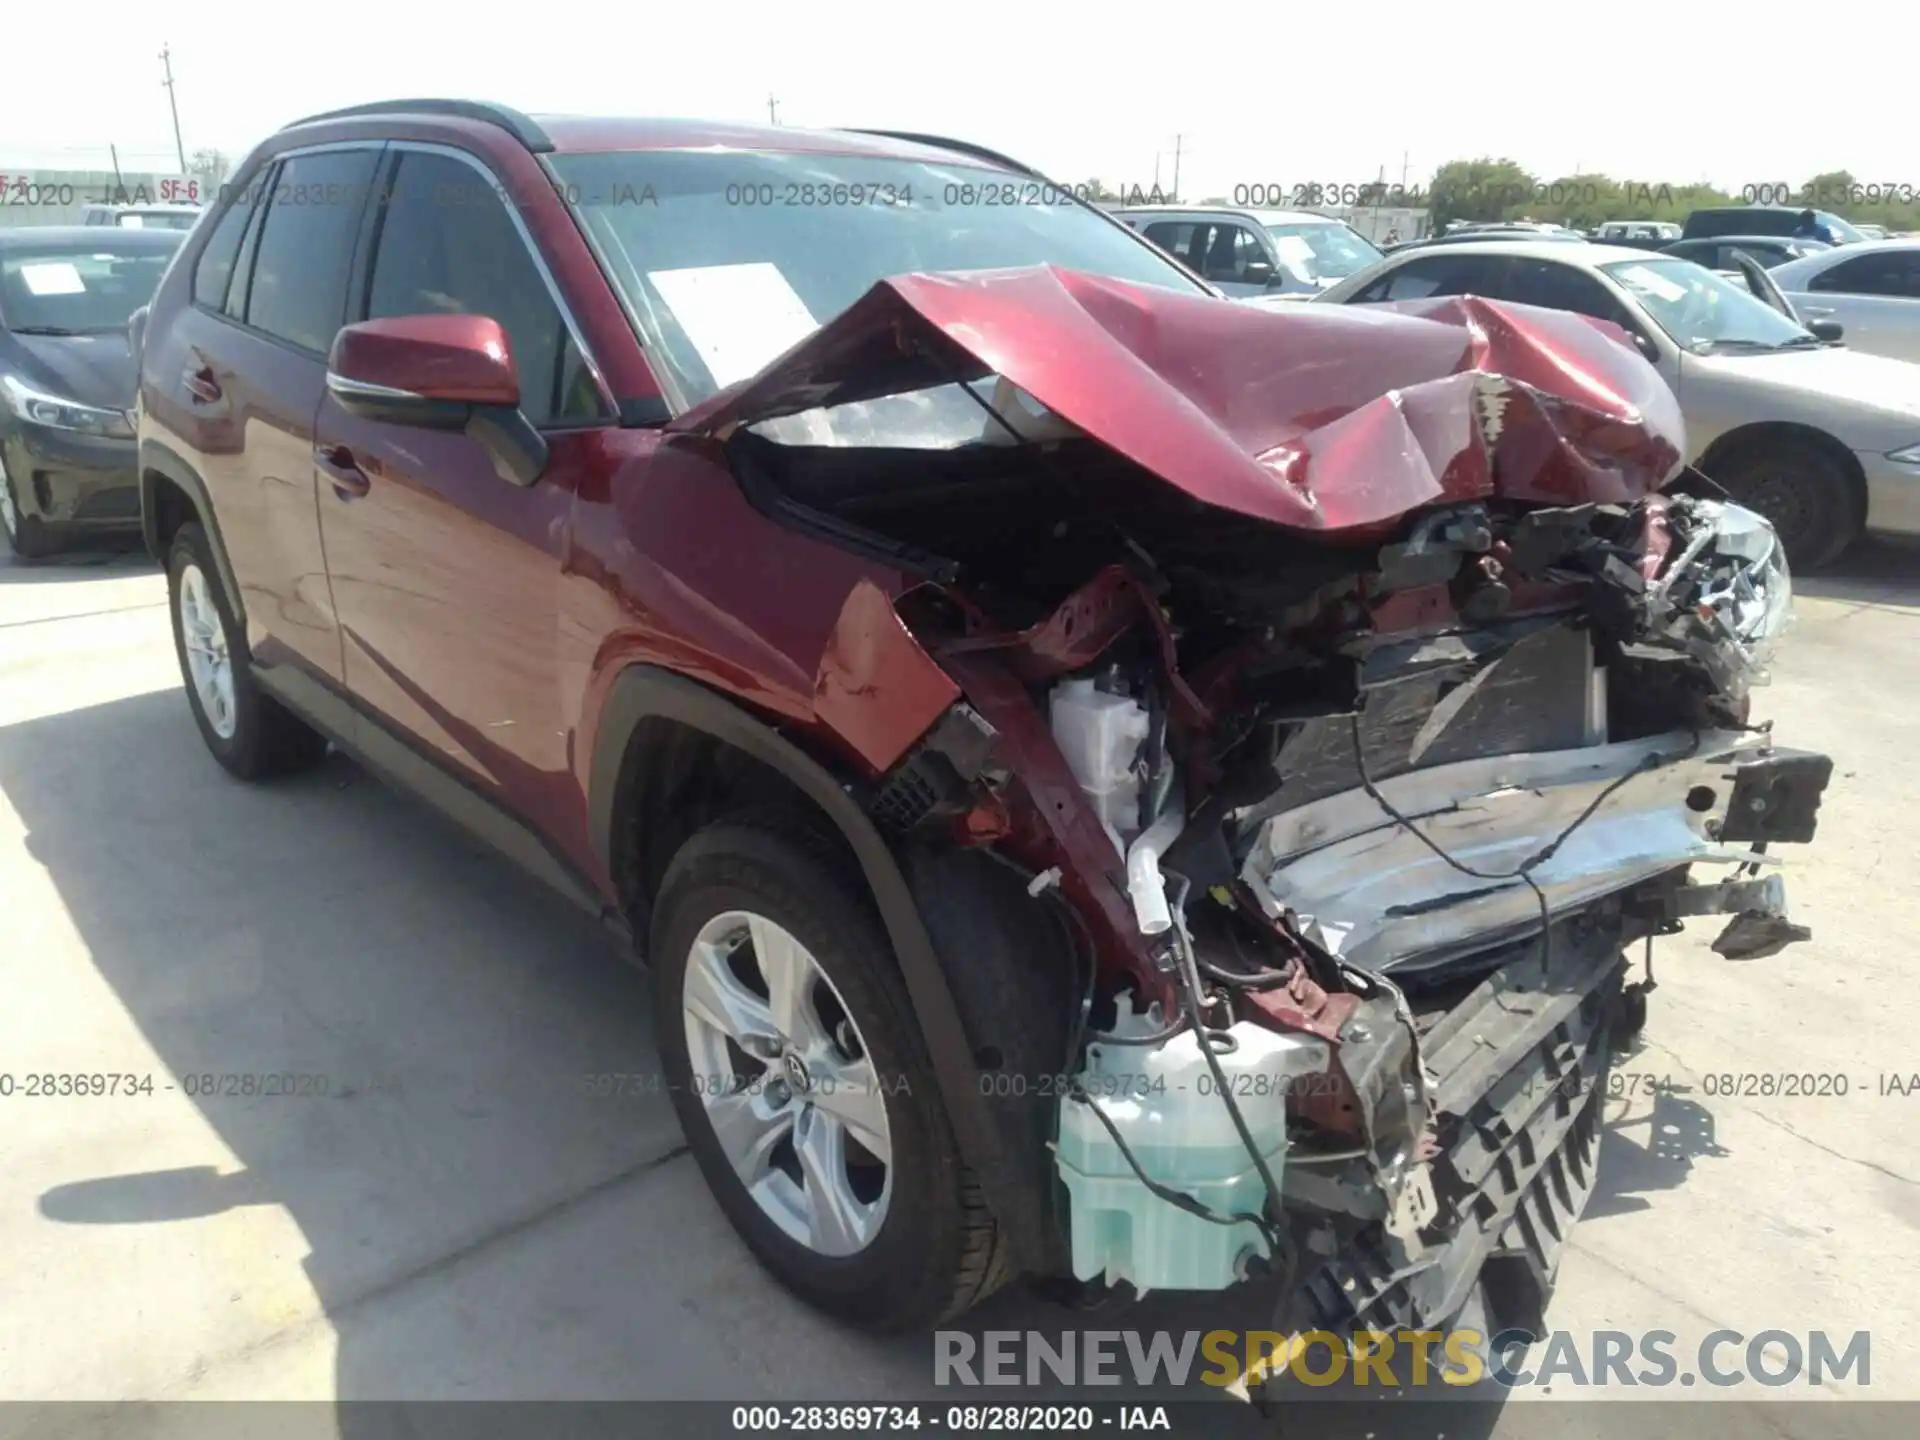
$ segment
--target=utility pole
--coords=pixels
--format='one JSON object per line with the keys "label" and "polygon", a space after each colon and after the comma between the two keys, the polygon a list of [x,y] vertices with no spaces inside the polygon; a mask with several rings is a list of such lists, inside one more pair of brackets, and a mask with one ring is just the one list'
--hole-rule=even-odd
{"label": "utility pole", "polygon": [[188,168],[181,136],[173,79],[170,66],[170,48],[163,43],[163,49],[160,53],[165,73],[164,86],[168,91],[180,173],[186,175]]}
{"label": "utility pole", "polygon": [[124,203],[127,197],[122,174],[117,156],[117,146],[110,144],[109,148],[115,175],[115,183],[116,187],[114,203]]}
{"label": "utility pole", "polygon": [[1180,167],[1183,136],[1176,133],[1175,140],[1173,181],[1173,190],[1172,199],[1178,203],[1180,196]]}
{"label": "utility pole", "polygon": [[770,124],[777,125],[779,124],[777,113],[777,99],[770,93],[768,100],[768,108]]}

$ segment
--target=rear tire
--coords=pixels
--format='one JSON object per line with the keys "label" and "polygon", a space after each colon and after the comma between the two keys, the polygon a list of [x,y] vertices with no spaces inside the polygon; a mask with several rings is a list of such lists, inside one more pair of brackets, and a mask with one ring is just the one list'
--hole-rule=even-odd
{"label": "rear tire", "polygon": [[[838,1319],[880,1332],[922,1329],[971,1307],[1005,1279],[1003,1236],[957,1148],[892,948],[860,882],[833,850],[787,822],[757,815],[715,822],[693,836],[671,862],[655,904],[650,949],[657,1045],[674,1104],[694,1156],[723,1211],[757,1259],[795,1294]],[[885,1122],[843,1132],[884,1139],[841,1154],[837,1175],[860,1193],[842,1208],[866,1212],[856,1226],[806,1222],[831,1189],[816,1182],[821,1168],[798,1153],[822,1121],[836,1123],[823,1078],[806,1095],[787,1083],[804,1032],[845,1037],[838,1049],[876,1078]],[[762,958],[763,936],[770,958],[780,946],[808,964],[803,1019],[776,1027],[787,1042],[781,1055],[754,1031],[768,1053],[756,1058],[742,1045],[714,1046],[700,1016],[721,1007],[753,1029],[781,1010],[768,978],[791,961]],[[759,1107],[743,1131],[731,1119],[747,1099]],[[729,1128],[731,1148],[722,1146],[718,1126]],[[883,1183],[873,1162],[885,1150]],[[730,926],[748,933],[718,939]]]}
{"label": "rear tire", "polygon": [[1775,527],[1794,571],[1812,572],[1834,563],[1862,529],[1851,477],[1841,463],[1817,445],[1803,440],[1786,439],[1742,449],[1729,459],[1714,477],[1736,502],[1763,515]]}
{"label": "rear tire", "polygon": [[206,746],[217,761],[237,778],[254,781],[309,768],[323,760],[328,740],[261,689],[252,672],[244,630],[234,617],[201,526],[190,522],[177,530],[168,554],[169,605],[176,649],[189,704]]}

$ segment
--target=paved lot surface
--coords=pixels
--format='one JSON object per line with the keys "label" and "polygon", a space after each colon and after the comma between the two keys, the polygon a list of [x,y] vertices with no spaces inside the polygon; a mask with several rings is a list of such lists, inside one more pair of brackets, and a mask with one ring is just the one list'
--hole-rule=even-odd
{"label": "paved lot surface", "polygon": [[[228,780],[204,753],[179,690],[160,575],[139,556],[0,570],[0,1068],[17,1086],[0,1111],[0,1399],[662,1397],[870,1399],[933,1393],[930,1338],[874,1341],[831,1328],[763,1278],[711,1205],[663,1095],[585,1098],[578,1077],[653,1071],[646,989],[585,922],[424,811],[338,760],[295,782],[255,790]],[[1920,1097],[1883,1096],[1881,1076],[1919,1073],[1914,822],[1920,814],[1920,554],[1870,547],[1834,578],[1803,582],[1798,625],[1763,703],[1787,744],[1827,749],[1839,763],[1817,845],[1794,853],[1790,892],[1817,939],[1771,960],[1729,965],[1697,933],[1662,944],[1648,1042],[1628,1073],[1673,1080],[1673,1094],[1637,1087],[1611,1106],[1599,1189],[1565,1262],[1553,1322],[1571,1331],[1671,1329],[1685,1348],[1712,1330],[1872,1333],[1872,1395],[1920,1397]],[[1155,1298],[1126,1316],[1074,1317],[1013,1293],[989,1305],[970,1328],[1260,1324],[1259,1307]],[[50,1070],[152,1078],[152,1094],[25,1099],[25,1076]],[[190,1095],[191,1077],[268,1073],[321,1077],[325,1098]],[[1725,1095],[1716,1075],[1843,1076],[1846,1096]],[[1769,1417],[1774,1433],[1828,1433],[1813,1408]],[[1699,1387],[1664,1398],[1755,1396]]]}

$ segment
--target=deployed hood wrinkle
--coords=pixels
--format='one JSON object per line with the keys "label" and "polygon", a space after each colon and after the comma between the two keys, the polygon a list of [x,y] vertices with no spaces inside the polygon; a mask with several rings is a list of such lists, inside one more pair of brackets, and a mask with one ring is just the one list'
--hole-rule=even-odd
{"label": "deployed hood wrinkle", "polygon": [[1381,308],[1308,305],[1264,307],[1175,292],[1044,266],[1011,270],[909,275],[882,281],[846,311],[746,381],[680,416],[670,428],[711,433],[803,411],[997,374],[1114,451],[1202,502],[1300,530],[1335,531],[1377,525],[1429,504],[1498,496],[1547,504],[1628,502],[1658,488],[1678,470],[1686,447],[1677,401],[1659,376],[1612,325],[1561,312],[1456,297]]}

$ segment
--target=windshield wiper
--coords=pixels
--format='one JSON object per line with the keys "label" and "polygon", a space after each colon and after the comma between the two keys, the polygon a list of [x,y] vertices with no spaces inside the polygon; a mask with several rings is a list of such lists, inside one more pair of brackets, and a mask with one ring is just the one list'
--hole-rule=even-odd
{"label": "windshield wiper", "polygon": [[64,337],[76,336],[85,332],[71,328],[52,326],[17,326],[12,328],[15,334],[39,336]]}
{"label": "windshield wiper", "polygon": [[1796,336],[1781,342],[1771,348],[1784,349],[1824,346],[1826,342],[1809,333]]}

